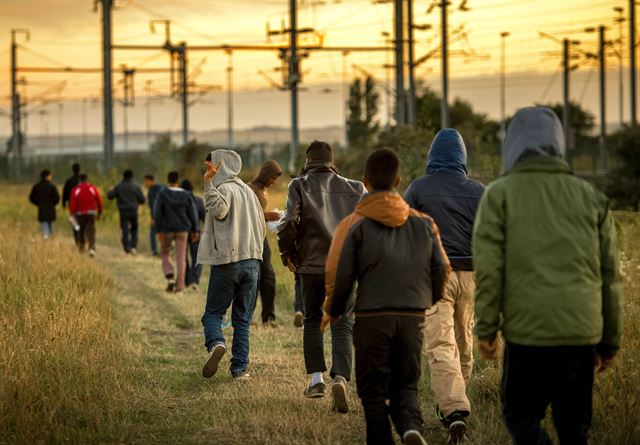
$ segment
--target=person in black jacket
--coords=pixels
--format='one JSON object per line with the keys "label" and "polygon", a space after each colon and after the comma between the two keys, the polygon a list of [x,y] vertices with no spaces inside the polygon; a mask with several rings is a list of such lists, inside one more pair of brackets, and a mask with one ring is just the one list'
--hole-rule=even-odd
{"label": "person in black jacket", "polygon": [[[72,176],[67,179],[64,184],[63,188],[62,201],[62,206],[65,210],[71,198],[71,192],[80,182],[80,166],[77,162],[72,165]],[[79,242],[79,231],[72,229],[73,237],[77,245]]]}
{"label": "person in black jacket", "polygon": [[438,228],[430,217],[409,207],[396,190],[400,180],[400,163],[396,154],[388,149],[378,149],[369,156],[365,169],[365,184],[370,193],[364,196],[353,213],[343,220],[336,229],[326,263],[326,299],[324,307],[323,327],[330,323],[336,323],[346,311],[356,280],[358,284],[355,308],[354,340],[357,390],[365,413],[367,444],[390,445],[394,443],[389,416],[404,444],[427,445],[422,436],[424,429],[418,394],[418,383],[421,373],[421,360],[426,309],[441,298],[450,272],[450,265],[439,238]]}
{"label": "person in black jacket", "polygon": [[482,184],[467,178],[465,144],[460,134],[454,129],[442,129],[437,134],[428,153],[426,175],[412,182],[405,193],[405,199],[411,207],[431,216],[441,230],[442,243],[451,263],[453,271],[444,297],[427,316],[425,335],[426,348],[430,364],[431,384],[438,403],[437,415],[449,432],[449,441],[456,444],[465,437],[466,419],[470,412],[470,404],[465,391],[471,377],[473,362],[472,354],[473,348],[474,296],[475,282],[472,264],[472,233],[476,212],[485,188]]}
{"label": "person in black jacket", "polygon": [[[187,259],[185,283],[185,287],[190,287],[194,290],[198,290],[202,269],[202,265],[197,263],[197,255],[200,237],[198,233],[190,233],[188,239]],[[204,227],[204,221],[206,213],[205,204],[203,198],[196,196],[193,192],[194,188],[190,180],[186,179],[181,182],[181,188],[190,193],[191,193],[195,203],[200,227]]]}
{"label": "person in black jacket", "polygon": [[38,220],[40,227],[41,233],[44,239],[50,238],[53,234],[53,223],[56,219],[56,212],[55,208],[61,199],[57,187],[51,182],[52,178],[51,172],[45,169],[40,174],[41,180],[33,186],[29,196],[29,201],[38,207]]}
{"label": "person in black jacket", "polygon": [[[153,218],[159,241],[163,272],[167,280],[167,292],[183,292],[185,285],[187,241],[189,233],[196,237],[199,229],[196,206],[192,194],[179,187],[179,175],[177,171],[173,171],[168,174],[168,186],[162,189],[158,195],[154,207]],[[170,259],[171,246],[175,242],[177,277]]]}
{"label": "person in black jacket", "polygon": [[151,173],[144,176],[144,185],[147,190],[147,201],[150,211],[150,224],[149,239],[151,252],[153,256],[158,256],[157,239],[157,235],[153,219],[153,211],[156,199],[158,194],[164,185],[156,183],[154,176]]}
{"label": "person in black jacket", "polygon": [[116,199],[120,217],[121,239],[125,253],[135,255],[137,252],[138,230],[138,207],[145,202],[144,194],[139,186],[133,182],[133,171],[128,169],[123,172],[123,180],[117,185],[109,190],[107,196],[109,200]]}
{"label": "person in black jacket", "polygon": [[[303,349],[306,369],[311,380],[303,395],[308,398],[324,398],[326,388],[322,374],[327,370],[324,355],[324,339],[320,327],[322,316],[322,306],[325,296],[324,280],[325,262],[334,231],[339,222],[353,211],[357,203],[365,192],[364,183],[342,177],[333,163],[333,153],[329,144],[319,141],[313,141],[306,151],[307,160],[301,174],[289,183],[285,214],[278,228],[278,243],[283,263],[292,272],[300,274],[305,313],[304,318]],[[352,314],[347,314],[332,329],[332,367],[329,375],[333,378],[332,392],[334,400],[333,409],[342,413],[348,412],[346,385],[351,376],[352,360]]]}

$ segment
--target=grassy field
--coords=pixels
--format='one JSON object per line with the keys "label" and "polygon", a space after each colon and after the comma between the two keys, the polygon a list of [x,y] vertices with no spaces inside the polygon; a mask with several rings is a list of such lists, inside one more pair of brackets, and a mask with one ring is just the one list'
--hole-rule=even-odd
{"label": "grassy field", "polygon": [[[71,245],[69,225],[60,217],[55,241],[41,242],[37,232],[34,209],[26,200],[28,188],[1,184],[0,211],[0,444],[52,443],[261,444],[352,444],[365,442],[363,419],[354,384],[350,384],[352,411],[345,416],[330,412],[330,400],[306,400],[302,396],[306,381],[302,353],[302,331],[293,327],[293,282],[291,274],[276,261],[278,279],[277,306],[280,328],[252,328],[251,382],[239,384],[230,381],[227,355],[220,373],[211,380],[201,379],[201,366],[205,356],[200,319],[204,305],[207,277],[206,272],[200,289],[178,296],[165,294],[159,260],[148,256],[147,228],[142,224],[140,255],[134,258],[124,256],[118,245],[117,218],[112,205],[98,227],[98,256],[93,260],[77,254]],[[618,216],[626,278],[625,341],[614,370],[597,377],[594,400],[593,444],[640,444],[640,223],[637,215]],[[470,420],[469,444],[509,444],[499,409],[499,364],[477,361],[470,392],[474,411]],[[432,414],[434,403],[426,374],[420,385],[429,444],[446,444],[445,435]],[[283,207],[283,188],[272,197],[272,206]]]}

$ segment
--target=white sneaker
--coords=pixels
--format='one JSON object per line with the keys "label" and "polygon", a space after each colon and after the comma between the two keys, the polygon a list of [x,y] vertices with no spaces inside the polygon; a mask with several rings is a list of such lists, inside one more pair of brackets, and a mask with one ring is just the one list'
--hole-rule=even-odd
{"label": "white sneaker", "polygon": [[206,361],[203,368],[203,377],[208,378],[212,377],[217,372],[219,364],[222,358],[226,352],[226,347],[223,343],[218,343],[212,348]]}
{"label": "white sneaker", "polygon": [[130,254],[135,256],[136,254],[137,256],[137,250],[136,248],[132,248],[130,251]]}
{"label": "white sneaker", "polygon": [[403,443],[406,445],[427,445],[427,443],[421,434],[416,430],[409,430],[404,433],[403,438]]}
{"label": "white sneaker", "polygon": [[250,379],[250,375],[248,372],[244,372],[233,376],[233,381],[236,382],[242,382],[249,381]]}
{"label": "white sneaker", "polygon": [[88,252],[88,254],[91,258],[95,257],[96,252],[95,251],[94,249],[90,249]]}

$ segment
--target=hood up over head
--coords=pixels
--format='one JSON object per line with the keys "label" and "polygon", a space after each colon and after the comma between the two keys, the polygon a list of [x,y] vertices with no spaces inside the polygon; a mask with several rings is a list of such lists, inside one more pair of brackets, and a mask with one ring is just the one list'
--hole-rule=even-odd
{"label": "hood up over head", "polygon": [[272,178],[276,176],[280,176],[282,173],[282,169],[278,162],[274,160],[267,160],[262,166],[258,174],[250,181],[256,184],[264,186]]}
{"label": "hood up over head", "polygon": [[560,121],[554,112],[546,107],[527,107],[519,110],[511,120],[506,136],[503,155],[503,165],[505,173],[511,170],[526,157],[534,155],[564,158],[565,152],[564,132]]}
{"label": "hood up over head", "polygon": [[219,149],[211,152],[211,161],[214,165],[221,161],[220,167],[213,181],[213,185],[216,187],[225,182],[236,179],[239,180],[237,176],[240,172],[242,168],[242,163],[241,158],[237,152],[229,150]]}
{"label": "hood up over head", "polygon": [[365,217],[392,228],[403,226],[409,217],[410,211],[409,206],[403,198],[396,192],[375,192],[365,195],[357,206],[355,212]]}
{"label": "hood up over head", "polygon": [[457,130],[450,128],[446,128],[439,131],[436,135],[432,143],[428,154],[426,170],[427,175],[435,173],[439,171],[446,171],[466,175],[467,154],[466,147],[462,137]]}

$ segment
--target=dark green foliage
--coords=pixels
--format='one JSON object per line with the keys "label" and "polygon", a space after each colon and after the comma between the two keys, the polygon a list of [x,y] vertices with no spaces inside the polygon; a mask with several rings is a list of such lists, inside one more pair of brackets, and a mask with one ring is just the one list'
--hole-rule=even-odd
{"label": "dark green foliage", "polygon": [[606,187],[606,191],[611,200],[614,208],[631,209],[638,211],[640,208],[640,127],[634,128],[627,128],[619,133],[613,138],[616,141],[611,144],[613,160]]}

